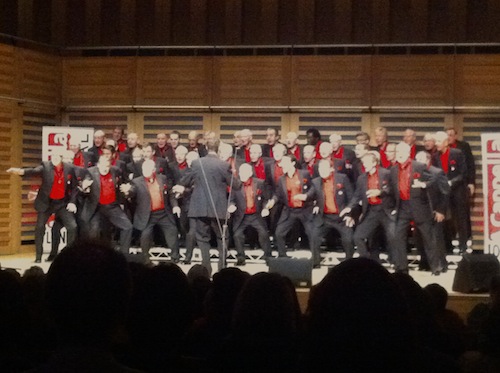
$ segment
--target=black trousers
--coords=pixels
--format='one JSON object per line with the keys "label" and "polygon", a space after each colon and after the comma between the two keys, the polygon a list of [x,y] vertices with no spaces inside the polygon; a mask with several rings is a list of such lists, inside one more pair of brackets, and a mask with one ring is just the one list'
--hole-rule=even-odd
{"label": "black trousers", "polygon": [[256,230],[258,237],[259,243],[261,247],[264,252],[265,257],[271,257],[271,251],[269,238],[269,234],[267,230],[266,224],[263,218],[257,213],[254,214],[245,214],[242,221],[238,227],[234,232],[233,236],[238,258],[241,259],[245,259],[244,245],[245,241],[245,232],[248,228],[252,228]]}
{"label": "black trousers", "polygon": [[149,251],[152,245],[153,239],[153,231],[155,226],[159,227],[163,235],[168,246],[171,250],[171,258],[175,260],[179,260],[179,247],[178,232],[176,224],[165,210],[160,211],[151,212],[148,223],[141,233],[140,244],[143,254],[149,260]]}
{"label": "black trousers", "polygon": [[50,216],[54,213],[57,219],[59,219],[62,224],[67,230],[67,245],[71,244],[76,239],[77,231],[77,225],[75,219],[74,214],[66,210],[67,204],[62,200],[51,200],[46,211],[38,212],[35,230],[35,238],[36,260],[40,260],[43,253],[43,241],[45,233],[45,225]]}
{"label": "black trousers", "polygon": [[126,214],[116,202],[108,205],[99,205],[96,212],[89,222],[90,229],[88,233],[91,238],[98,238],[103,232],[103,228],[105,225],[105,220],[109,221],[112,225],[120,230],[120,251],[126,256],[128,256],[132,238],[133,226]]}
{"label": "black trousers", "polygon": [[393,250],[393,254],[392,256],[396,271],[408,271],[407,248],[408,229],[412,220],[422,236],[424,248],[425,249],[431,271],[441,270],[439,259],[439,254],[436,248],[435,237],[432,227],[433,223],[432,219],[425,220],[421,220],[421,217],[417,217],[412,209],[409,201],[401,201],[396,222]]}
{"label": "black trousers", "polygon": [[196,244],[196,219],[194,218],[189,218],[188,221],[188,227],[185,227],[186,231],[187,231],[185,241],[185,246],[186,250],[185,257],[185,261],[190,262],[192,258],[193,250]]}
{"label": "black trousers", "polygon": [[287,219],[284,218],[284,212],[282,212],[280,219],[276,228],[275,236],[275,240],[277,247],[279,256],[286,256],[286,241],[285,243],[286,236],[294,226],[296,222],[300,222],[303,226],[306,234],[309,240],[309,246],[312,253],[313,251],[313,246],[312,242],[313,228],[312,215],[305,212],[305,210],[301,208],[289,208],[289,215]]}
{"label": "black trousers", "polygon": [[468,213],[469,206],[467,190],[466,186],[461,186],[451,191],[449,204],[450,212],[450,219],[446,222],[445,233],[445,238],[449,246],[456,233],[458,235],[459,247],[461,251],[466,250],[470,231],[469,226],[469,211]]}
{"label": "black trousers", "polygon": [[354,253],[353,234],[353,229],[346,226],[344,221],[340,218],[338,214],[323,214],[323,224],[320,226],[315,226],[312,240],[313,242],[312,251],[313,265],[320,265],[320,246],[322,241],[329,231],[333,229],[337,231],[340,235],[343,248],[346,254],[346,258],[352,258]]}
{"label": "black trousers", "polygon": [[[435,246],[439,262],[439,266],[443,268],[447,268],[448,264],[446,257],[446,245],[444,235],[444,226],[443,222],[439,223],[434,220],[432,224]],[[419,268],[424,269],[430,268],[427,257],[426,251],[424,245],[422,235],[418,229],[415,233],[415,242],[416,246],[419,251],[420,255],[420,263]]]}
{"label": "black trousers", "polygon": [[391,254],[393,250],[391,245],[393,245],[395,230],[395,221],[388,217],[381,205],[372,205],[374,206],[369,206],[362,220],[356,228],[354,232],[354,242],[360,257],[366,257],[374,259],[378,258],[378,251],[374,257],[374,248],[369,246],[372,241],[373,243],[373,238],[378,228],[382,228],[385,235],[387,246],[388,244],[387,251]]}
{"label": "black trousers", "polygon": [[[212,273],[212,269],[210,261],[210,250],[211,246],[210,243],[212,230],[215,234],[217,239],[217,246],[219,253],[218,271],[224,268],[226,259],[224,254],[222,252],[222,225],[224,221],[220,220],[221,228],[219,226],[216,218],[202,217],[196,217],[196,240],[202,255],[202,265],[207,268],[210,275]],[[226,248],[227,246],[227,237],[225,237],[226,241]]]}

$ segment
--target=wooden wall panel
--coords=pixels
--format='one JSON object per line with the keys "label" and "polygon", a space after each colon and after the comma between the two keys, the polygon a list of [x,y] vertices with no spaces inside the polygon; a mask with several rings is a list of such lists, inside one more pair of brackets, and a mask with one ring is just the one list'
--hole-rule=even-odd
{"label": "wooden wall panel", "polygon": [[428,132],[434,133],[442,130],[448,125],[450,120],[449,116],[443,113],[429,114],[409,114],[403,113],[399,114],[391,113],[386,113],[382,114],[376,114],[372,115],[372,128],[371,137],[374,138],[374,129],[379,126],[387,127],[388,133],[388,141],[397,143],[403,141],[403,132],[409,128],[415,130],[417,137],[417,143],[422,145],[423,136]]}
{"label": "wooden wall panel", "polygon": [[373,64],[371,75],[373,81],[372,96],[372,105],[394,107],[451,106],[453,102],[453,58],[449,56],[378,56],[373,58]]}
{"label": "wooden wall panel", "polygon": [[291,106],[370,106],[370,73],[371,57],[367,56],[295,56],[292,61]]}
{"label": "wooden wall panel", "polygon": [[455,57],[456,62],[455,85],[455,104],[458,106],[490,106],[499,107],[500,103],[500,55],[460,55]]}
{"label": "wooden wall panel", "polygon": [[86,127],[94,128],[94,130],[103,130],[107,138],[112,138],[112,132],[115,127],[119,127],[124,129],[125,135],[129,127],[129,115],[131,114],[120,112],[95,112],[85,113],[72,112],[66,114],[63,119],[63,126]]}
{"label": "wooden wall panel", "polygon": [[209,57],[146,57],[139,59],[137,67],[137,104],[171,105],[188,106],[186,105],[199,106],[207,106],[211,104],[212,65],[212,59]]}
{"label": "wooden wall panel", "polygon": [[1,102],[0,105],[0,197],[0,254],[11,254],[17,251],[13,247],[12,243],[15,232],[20,229],[13,224],[19,225],[19,221],[13,216],[17,213],[14,207],[18,207],[16,203],[19,197],[10,186],[19,186],[19,176],[6,174],[5,170],[13,165],[13,146],[14,114],[13,105]]}
{"label": "wooden wall panel", "polygon": [[275,128],[280,130],[281,134],[288,132],[289,128],[288,115],[279,113],[252,114],[246,113],[237,113],[213,114],[212,124],[212,130],[213,130],[220,134],[220,139],[232,145],[235,132],[244,129],[251,129],[253,136],[253,141],[256,143],[261,144],[265,143],[265,133],[267,128]]}
{"label": "wooden wall panel", "polygon": [[17,84],[16,77],[16,51],[14,47],[4,45],[0,45],[0,96],[9,97],[14,97],[18,94],[15,92]]}
{"label": "wooden wall panel", "polygon": [[[22,126],[23,137],[22,140],[22,167],[36,167],[42,162],[42,145],[41,141],[42,135],[42,128],[47,125],[52,126],[60,124],[56,120],[58,113],[54,110],[48,110],[28,108],[23,111],[22,116],[23,121]],[[33,177],[35,178],[23,178],[22,183],[21,235],[20,240],[20,244],[26,246],[22,251],[31,250],[34,242],[34,231],[36,223],[37,214],[34,208],[34,202],[29,199],[29,193],[37,191],[41,184],[41,178]]]}
{"label": "wooden wall panel", "polygon": [[132,104],[135,102],[136,62],[135,58],[123,57],[116,57],[112,58],[66,58],[63,62],[63,105],[121,105]]}
{"label": "wooden wall panel", "polygon": [[37,101],[54,106],[59,106],[61,102],[61,59],[57,56],[47,54],[24,49],[20,51],[21,57],[22,87],[21,96],[23,99]]}
{"label": "wooden wall panel", "polygon": [[156,113],[153,112],[142,115],[143,126],[144,130],[143,135],[143,139],[144,143],[149,142],[156,144],[156,135],[161,132],[168,134],[175,130],[181,133],[180,142],[184,146],[187,142],[187,136],[190,131],[197,131],[200,133],[210,128],[210,115],[201,113]]}
{"label": "wooden wall panel", "polygon": [[334,133],[338,134],[342,136],[342,144],[346,145],[350,147],[355,145],[355,137],[356,133],[362,131],[364,121],[366,120],[366,116],[360,113],[347,113],[343,114],[331,113],[320,114],[312,113],[302,114],[294,114],[292,117],[292,127],[297,128],[296,130],[302,140],[301,143],[306,145],[306,131],[310,128],[316,128],[319,130],[322,137],[322,141],[329,141],[329,136]]}
{"label": "wooden wall panel", "polygon": [[289,57],[266,57],[256,56],[254,57],[233,57],[215,58],[214,63],[214,72],[213,105],[218,106],[225,106],[229,105],[242,106],[280,106],[287,105],[289,98],[288,84],[289,80],[289,67],[290,61]]}
{"label": "wooden wall panel", "polygon": [[4,2],[0,18],[0,30],[8,34],[56,45],[84,46],[137,45],[145,46],[158,45],[196,45],[315,44],[423,43],[498,42],[500,35],[500,6],[498,0],[280,0],[74,0],[70,1],[52,0],[20,0]]}

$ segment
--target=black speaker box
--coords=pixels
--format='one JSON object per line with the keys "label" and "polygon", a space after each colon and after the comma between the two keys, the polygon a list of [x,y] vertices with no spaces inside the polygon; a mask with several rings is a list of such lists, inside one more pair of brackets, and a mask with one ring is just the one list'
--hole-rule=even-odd
{"label": "black speaker box", "polygon": [[496,256],[492,254],[464,254],[462,259],[458,264],[453,283],[452,290],[457,292],[466,293],[475,293],[488,292],[489,290],[491,279],[496,275],[500,274],[500,264]]}
{"label": "black speaker box", "polygon": [[270,258],[268,262],[269,272],[278,273],[289,278],[293,283],[297,287],[311,287],[312,283],[312,261],[309,259],[303,259],[287,258],[280,257],[276,258]]}

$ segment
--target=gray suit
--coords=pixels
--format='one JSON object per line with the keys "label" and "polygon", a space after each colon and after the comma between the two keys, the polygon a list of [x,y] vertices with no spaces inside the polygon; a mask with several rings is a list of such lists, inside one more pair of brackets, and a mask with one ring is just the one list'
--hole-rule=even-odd
{"label": "gray suit", "polygon": [[131,242],[133,227],[129,219],[118,203],[120,196],[118,188],[121,182],[119,169],[111,166],[110,171],[114,185],[116,194],[116,201],[110,204],[104,205],[99,204],[101,189],[101,185],[99,169],[95,166],[88,169],[88,178],[94,181],[90,188],[90,192],[87,196],[82,213],[82,220],[85,225],[85,235],[95,238],[102,234],[105,226],[102,218],[105,217],[114,226],[120,230],[120,247],[121,251],[124,255],[128,255]]}
{"label": "gray suit", "polygon": [[175,218],[172,212],[172,208],[178,206],[177,200],[171,192],[166,180],[166,176],[159,174],[155,177],[162,192],[164,201],[164,211],[151,211],[151,196],[147,184],[148,181],[143,176],[133,179],[131,183],[130,197],[135,199],[135,210],[133,220],[133,227],[141,231],[141,235],[140,244],[144,255],[149,259],[149,250],[151,246],[154,225],[158,225],[161,229],[165,237],[167,244],[171,250],[171,257],[174,261],[179,259],[179,255],[178,232]]}
{"label": "gray suit", "polygon": [[74,215],[66,210],[67,203],[76,203],[77,189],[77,181],[73,166],[68,164],[63,164],[63,168],[65,188],[65,194],[63,199],[59,200],[54,200],[50,198],[53,185],[55,172],[53,164],[45,160],[42,164],[34,168],[28,168],[24,169],[24,176],[28,177],[35,176],[42,176],[42,184],[39,190],[36,198],[34,208],[38,212],[35,235],[36,260],[40,261],[43,251],[43,239],[45,232],[45,224],[52,213],[55,213],[57,219],[59,219],[66,228],[68,237],[67,242],[69,244],[73,242],[76,237],[77,227]]}
{"label": "gray suit", "polygon": [[188,217],[196,219],[196,238],[199,247],[202,253],[202,263],[208,270],[211,274],[210,256],[209,252],[210,246],[211,230],[213,230],[217,236],[219,252],[219,270],[224,266],[225,259],[221,251],[222,245],[222,233],[221,229],[226,217],[228,204],[228,187],[232,184],[235,189],[241,188],[241,182],[235,178],[233,180],[229,164],[221,160],[214,153],[210,153],[202,158],[194,160],[191,167],[191,172],[186,174],[181,181],[181,185],[193,187],[191,197],[189,208]]}

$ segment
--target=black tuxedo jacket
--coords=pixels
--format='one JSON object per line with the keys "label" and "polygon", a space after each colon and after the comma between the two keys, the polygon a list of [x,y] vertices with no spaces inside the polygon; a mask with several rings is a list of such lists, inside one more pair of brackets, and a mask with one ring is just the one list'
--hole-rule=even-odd
{"label": "black tuxedo jacket", "polygon": [[[274,158],[271,155],[271,149],[272,149],[274,145],[272,145],[272,146],[266,143],[261,145],[262,149],[262,155],[263,157]],[[280,143],[282,142],[278,142],[276,143]]]}
{"label": "black tuxedo jacket", "polygon": [[[280,221],[288,219],[290,213],[290,209],[288,202],[288,196],[286,184],[286,178],[289,177],[285,174],[280,178],[276,187],[275,192],[273,199],[277,202],[281,203],[283,206],[282,212],[280,217]],[[299,174],[299,180],[301,188],[301,193],[306,194],[309,192],[312,186],[311,178],[309,172],[304,170],[296,170]],[[312,216],[313,202],[312,200],[306,200],[303,205],[302,209],[304,214]]]}
{"label": "black tuxedo jacket", "polygon": [[[49,161],[43,161],[40,165],[34,168],[24,168],[24,176],[28,177],[37,176],[41,176],[42,180],[42,183],[37,195],[34,206],[37,212],[44,212],[49,208],[50,200],[50,194],[52,189],[55,173],[53,164]],[[71,203],[76,203],[77,191],[77,181],[74,169],[74,167],[70,164],[63,163],[63,167],[65,187],[65,195],[64,200],[66,204]]]}
{"label": "black tuxedo jacket", "polygon": [[[385,213],[389,218],[394,219],[395,217],[393,213],[395,209],[395,202],[391,185],[391,171],[380,166],[378,169],[379,181],[379,187],[381,191],[380,197],[382,201],[382,206]],[[369,206],[368,197],[367,199],[366,193],[368,189],[368,173],[363,173],[358,178],[354,195],[349,204],[350,209],[354,209],[360,206],[362,212],[360,222],[366,214]]]}
{"label": "black tuxedo jacket", "polygon": [[98,158],[94,152],[86,151],[82,151],[81,153],[83,157],[84,162],[84,166],[85,168],[89,168],[94,166],[97,164]]}
{"label": "black tuxedo jacket", "polygon": [[355,152],[351,149],[350,149],[343,146],[343,154],[342,158],[335,158],[332,154],[332,159],[334,162],[335,171],[346,174],[349,178],[349,179],[353,185],[356,181],[355,178],[355,174],[353,170],[354,165],[356,158]]}
{"label": "black tuxedo jacket", "polygon": [[[343,174],[334,172],[335,195],[335,199],[338,209],[339,214],[347,206],[353,195],[353,188],[347,176]],[[323,226],[323,220],[325,197],[323,190],[323,180],[321,177],[317,177],[312,180],[312,188],[307,194],[307,199],[315,201],[318,208],[319,206],[319,213],[313,217],[316,226]]]}
{"label": "black tuxedo jacket", "polygon": [[[89,221],[95,213],[99,203],[101,188],[100,175],[99,170],[96,166],[88,169],[87,179],[93,180],[93,183],[90,187],[90,193],[86,195],[86,199],[83,208],[81,218],[85,221]],[[117,203],[120,199],[120,194],[119,187],[122,181],[120,175],[121,174],[119,169],[113,166],[110,169],[115,189]]]}
{"label": "black tuxedo jacket", "polygon": [[173,182],[174,185],[179,183],[182,178],[189,169],[188,167],[185,168],[181,170],[177,161],[174,161],[169,163],[169,170],[171,171]]}
{"label": "black tuxedo jacket", "polygon": [[[151,199],[149,191],[146,184],[147,182],[143,175],[132,180],[129,197],[135,200],[135,206],[136,206],[133,219],[133,224],[136,229],[143,230],[147,225],[149,221],[151,213]],[[161,191],[163,192],[165,210],[169,219],[171,220],[172,224],[175,224],[175,218],[172,212],[173,207],[177,207],[178,205],[177,201],[171,190],[172,185],[168,185],[167,182],[166,176],[159,174],[156,177]]]}
{"label": "black tuxedo jacket", "polygon": [[[410,187],[410,205],[415,222],[418,223],[433,219],[433,215],[428,195],[426,189],[432,187],[434,180],[432,177],[425,164],[414,161],[412,161],[411,168],[412,168],[410,176],[410,186],[416,180],[427,182],[427,188],[414,188]],[[391,186],[396,205],[396,214],[399,210],[401,201],[400,199],[399,182],[399,165],[396,165],[391,168]]]}
{"label": "black tuxedo jacket", "polygon": [[464,155],[467,169],[467,175],[466,180],[467,178],[467,184],[471,184],[475,185],[475,178],[476,174],[475,165],[475,160],[473,155],[471,149],[470,145],[466,142],[464,141],[458,141],[457,139],[456,144],[456,149],[457,149],[461,150]]}
{"label": "black tuxedo jacket", "polygon": [[[461,150],[452,148],[450,148],[449,151],[448,168],[447,172],[445,172],[449,182],[452,190],[455,190],[459,188],[465,188],[467,184],[467,168],[464,155]],[[443,170],[443,168],[440,157],[441,153],[437,152],[433,155],[432,163],[433,165]]]}
{"label": "black tuxedo jacket", "polygon": [[[244,188],[243,186],[238,190],[233,191],[231,197],[231,203],[235,205],[238,209],[232,214],[233,224],[233,230],[236,230],[240,225],[245,215],[246,203]],[[267,202],[268,196],[266,192],[263,180],[254,177],[253,181],[254,203],[256,207],[256,213],[260,218],[263,207],[263,203]]]}
{"label": "black tuxedo jacket", "polygon": [[428,169],[431,174],[434,181],[427,189],[428,197],[430,202],[430,206],[432,210],[440,213],[445,215],[448,209],[449,197],[451,189],[448,183],[448,180],[442,169],[432,166],[431,165]]}
{"label": "black tuxedo jacket", "polygon": [[141,176],[142,174],[142,165],[143,161],[142,160],[138,162],[131,162],[127,163],[126,168],[128,177],[126,177],[130,180]]}

